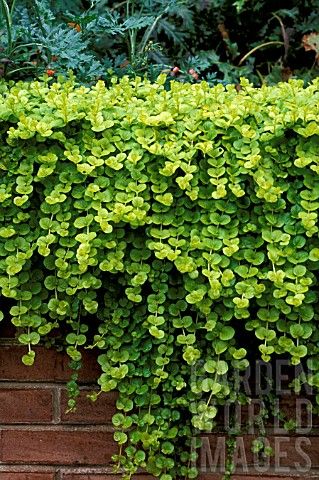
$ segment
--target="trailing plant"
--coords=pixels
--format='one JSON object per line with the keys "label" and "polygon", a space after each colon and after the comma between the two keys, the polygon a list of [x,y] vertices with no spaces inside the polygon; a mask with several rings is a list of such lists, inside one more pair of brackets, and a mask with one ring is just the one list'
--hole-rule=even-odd
{"label": "trailing plant", "polygon": [[[1,83],[0,88],[0,172],[0,284],[2,300],[2,317],[10,317],[20,341],[26,347],[23,363],[32,365],[35,358],[34,346],[56,329],[64,335],[67,353],[78,369],[82,348],[97,348],[101,373],[98,382],[101,392],[118,390],[117,411],[113,418],[114,437],[121,447],[115,461],[128,479],[141,467],[162,480],[197,477],[195,439],[201,431],[213,430],[219,404],[247,401],[245,392],[237,388],[238,373],[258,357],[267,362],[276,357],[289,358],[292,364],[307,363],[309,370],[300,381],[319,389],[318,337],[318,281],[319,259],[318,216],[319,201],[318,118],[319,80],[304,89],[302,80],[256,90],[244,79],[240,88],[172,83],[169,92],[164,87],[167,78],[161,75],[156,83],[125,77],[107,89],[101,80],[91,88],[78,85],[74,79],[25,83]],[[77,397],[76,372],[68,387]]]}

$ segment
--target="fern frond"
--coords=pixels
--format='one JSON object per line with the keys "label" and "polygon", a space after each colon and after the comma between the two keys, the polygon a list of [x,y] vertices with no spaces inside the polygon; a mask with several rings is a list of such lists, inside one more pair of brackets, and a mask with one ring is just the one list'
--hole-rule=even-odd
{"label": "fern frond", "polygon": [[130,29],[139,30],[148,26],[152,25],[155,20],[155,16],[148,16],[132,15],[125,20],[123,24],[124,29],[128,30]]}
{"label": "fern frond", "polygon": [[194,27],[194,12],[190,7],[190,2],[181,1],[179,2],[174,2],[167,12],[168,16],[172,16],[178,18],[176,19],[181,19],[183,28],[185,29],[192,30]]}
{"label": "fern frond", "polygon": [[164,18],[161,18],[158,23],[158,32],[162,32],[166,35],[168,39],[173,41],[174,44],[178,44],[182,42],[186,38],[186,34],[177,28],[175,24]]}
{"label": "fern frond", "polygon": [[122,24],[120,14],[116,12],[107,11],[103,16],[97,16],[91,21],[86,25],[86,31],[91,32],[94,36],[103,35],[109,35],[113,36],[118,34],[120,35],[124,34],[125,29]]}

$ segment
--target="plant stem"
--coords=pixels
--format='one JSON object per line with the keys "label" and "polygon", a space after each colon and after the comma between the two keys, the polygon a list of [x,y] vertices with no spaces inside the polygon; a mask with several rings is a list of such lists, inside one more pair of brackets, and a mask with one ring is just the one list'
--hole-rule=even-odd
{"label": "plant stem", "polygon": [[280,41],[270,41],[257,46],[252,49],[246,54],[245,54],[239,62],[238,65],[239,66],[252,54],[256,51],[264,47],[272,45],[284,45],[284,42]]}
{"label": "plant stem", "polygon": [[33,42],[31,43],[22,44],[18,45],[11,50],[11,54],[12,53],[17,50],[21,48],[29,47],[30,46],[34,46],[43,47],[43,45],[44,44],[40,43]]}
{"label": "plant stem", "polygon": [[141,54],[143,53],[149,39],[155,28],[158,22],[162,17],[168,11],[169,7],[169,5],[168,5],[161,14],[158,15],[155,19],[152,25],[148,28],[144,34],[139,47],[139,53]]}
{"label": "plant stem", "polygon": [[10,11],[11,18],[12,18],[15,6],[16,0],[13,0],[12,3]]}
{"label": "plant stem", "polygon": [[16,68],[18,69],[10,70],[7,74],[7,75],[11,75],[19,71],[34,69],[36,69],[36,66],[25,66],[27,67]]}
{"label": "plant stem", "polygon": [[10,10],[6,1],[7,0],[0,0],[3,12],[4,12],[4,16],[6,25],[8,41],[8,53],[10,56],[12,45],[12,19],[11,15]]}
{"label": "plant stem", "polygon": [[36,3],[34,2],[31,3],[31,8],[32,8],[35,14],[38,24],[43,36],[46,37],[46,35],[47,35],[42,23],[41,16],[39,9]]}
{"label": "plant stem", "polygon": [[[135,56],[136,38],[136,33],[133,29],[129,29],[129,52],[130,62],[133,66],[135,60]],[[127,20],[130,16],[130,0],[127,0],[126,5],[126,18]],[[133,7],[132,9],[132,15],[134,14]]]}
{"label": "plant stem", "polygon": [[286,60],[288,55],[289,45],[289,37],[287,33],[284,25],[280,17],[275,13],[273,13],[273,17],[278,20],[278,21],[280,25],[285,49],[284,60]]}

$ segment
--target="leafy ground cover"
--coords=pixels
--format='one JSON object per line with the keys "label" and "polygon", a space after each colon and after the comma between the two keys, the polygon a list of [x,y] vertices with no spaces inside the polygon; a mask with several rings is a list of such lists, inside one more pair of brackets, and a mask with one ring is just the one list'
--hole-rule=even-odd
{"label": "leafy ground cover", "polygon": [[[319,202],[318,111],[319,92],[317,80],[305,90],[302,80],[256,89],[243,80],[240,88],[172,82],[170,91],[165,90],[166,76],[160,76],[156,83],[125,77],[108,89],[102,81],[89,88],[70,80],[0,84],[0,145],[0,280],[2,317],[9,317],[17,330],[17,337],[26,349],[22,362],[31,366],[35,356],[33,347],[54,331],[60,332],[75,369],[80,367],[82,347],[99,349],[101,373],[98,383],[102,391],[119,390],[118,411],[112,420],[120,450],[115,460],[128,479],[140,466],[163,480],[196,477],[196,432],[214,430],[218,406],[248,402],[247,393],[238,388],[238,374],[256,359],[288,358],[292,365],[303,365],[304,371],[293,381],[297,393],[303,384],[319,389],[318,273],[319,264],[318,215]],[[77,393],[75,376],[69,384],[73,394],[68,407],[73,408]],[[256,346],[248,351],[247,344]]]}

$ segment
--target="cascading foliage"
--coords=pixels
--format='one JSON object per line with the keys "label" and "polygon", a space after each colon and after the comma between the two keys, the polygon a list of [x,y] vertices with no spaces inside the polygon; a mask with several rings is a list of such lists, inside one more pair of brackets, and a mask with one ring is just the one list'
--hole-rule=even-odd
{"label": "cascading foliage", "polygon": [[90,89],[78,86],[73,78],[65,81],[1,84],[0,127],[0,203],[0,282],[3,312],[17,328],[18,338],[27,347],[23,362],[32,365],[35,345],[56,328],[66,333],[67,352],[76,363],[81,358],[80,347],[93,346],[100,351],[99,362],[102,372],[98,382],[102,391],[119,390],[118,411],[114,416],[115,439],[121,447],[116,460],[129,478],[140,467],[164,480],[196,477],[196,451],[191,448],[193,431],[213,429],[219,404],[243,401],[244,393],[234,387],[235,373],[248,367],[247,334],[259,346],[256,351],[265,362],[278,355],[290,358],[293,365],[307,361],[310,373],[302,380],[319,387],[318,281],[319,261],[318,215],[319,203],[319,80],[305,89],[301,81],[254,89],[244,80],[240,88],[172,83],[170,92],[165,90],[163,76],[155,83],[124,78],[108,89],[100,82]]}

